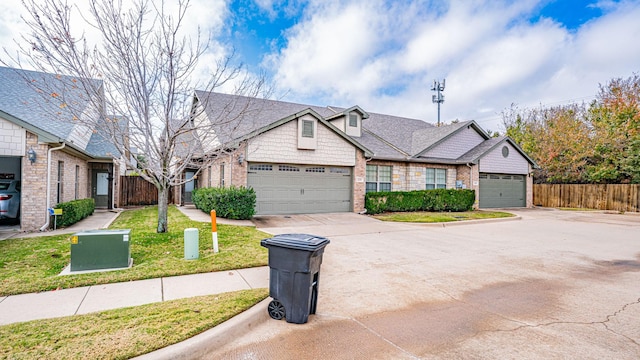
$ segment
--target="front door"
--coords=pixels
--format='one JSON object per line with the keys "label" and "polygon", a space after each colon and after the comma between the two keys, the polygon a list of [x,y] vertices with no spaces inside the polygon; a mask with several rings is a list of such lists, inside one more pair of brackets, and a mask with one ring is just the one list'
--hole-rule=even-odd
{"label": "front door", "polygon": [[95,201],[95,208],[109,208],[109,174],[108,170],[94,169],[92,175],[92,196]]}
{"label": "front door", "polygon": [[194,179],[195,171],[192,171],[189,170],[185,171],[185,178],[187,181],[184,185],[184,200],[183,202],[188,204],[192,203],[192,193],[196,186],[195,182],[196,180]]}

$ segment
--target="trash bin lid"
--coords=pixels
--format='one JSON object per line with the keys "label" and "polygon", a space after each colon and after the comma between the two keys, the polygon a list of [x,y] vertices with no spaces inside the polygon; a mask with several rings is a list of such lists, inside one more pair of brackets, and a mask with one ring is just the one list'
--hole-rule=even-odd
{"label": "trash bin lid", "polygon": [[295,234],[283,234],[275,235],[274,237],[262,240],[261,243],[262,246],[275,246],[301,250],[314,251],[326,246],[330,241],[329,239],[314,235],[293,233]]}

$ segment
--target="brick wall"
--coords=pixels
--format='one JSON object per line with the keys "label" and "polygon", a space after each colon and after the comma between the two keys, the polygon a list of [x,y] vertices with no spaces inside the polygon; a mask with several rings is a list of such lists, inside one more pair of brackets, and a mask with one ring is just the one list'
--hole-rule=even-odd
{"label": "brick wall", "polygon": [[21,209],[21,231],[36,231],[45,223],[47,218],[46,197],[47,162],[47,154],[48,146],[44,144],[38,144],[38,139],[36,135],[28,132],[26,134],[26,149],[32,148],[36,153],[36,160],[33,164],[25,157],[22,158]]}
{"label": "brick wall", "polygon": [[[78,199],[82,199],[91,197],[90,188],[90,172],[88,162],[64,152],[63,150],[53,151],[51,161],[51,191],[50,200],[52,206],[58,203],[58,181],[59,169],[58,165],[61,160],[63,168],[62,179],[63,177],[62,187],[62,195],[59,202],[66,202]],[[78,176],[76,180],[76,166],[78,166]]]}
{"label": "brick wall", "polygon": [[353,212],[360,212],[364,211],[365,207],[364,198],[365,200],[366,184],[366,160],[362,151],[356,151],[356,164],[354,168],[353,174],[354,178],[353,179],[354,183],[353,188]]}
{"label": "brick wall", "polygon": [[475,198],[474,208],[478,209],[479,201],[479,169],[477,165],[472,165],[471,169],[465,165],[461,165],[457,167],[457,180],[462,180],[465,188],[475,190],[476,194],[476,200]]}

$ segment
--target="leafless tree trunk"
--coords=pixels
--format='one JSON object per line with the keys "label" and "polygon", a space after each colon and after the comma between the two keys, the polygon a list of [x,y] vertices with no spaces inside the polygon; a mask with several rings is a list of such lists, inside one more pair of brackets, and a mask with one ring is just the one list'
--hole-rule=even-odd
{"label": "leafless tree trunk", "polygon": [[[193,75],[199,58],[207,51],[209,41],[203,41],[199,34],[193,39],[183,34],[190,0],[178,0],[177,10],[169,13],[164,0],[135,0],[125,6],[121,0],[95,0],[88,3],[88,12],[84,13],[77,7],[68,6],[64,0],[24,0],[23,4],[30,15],[24,19],[30,28],[31,34],[25,34],[19,41],[20,55],[11,59],[19,67],[32,67],[39,71],[65,75],[73,81],[60,81],[56,95],[80,91],[96,111],[95,117],[80,113],[65,121],[82,122],[89,129],[100,132],[118,148],[129,168],[138,170],[140,175],[158,188],[158,232],[167,232],[167,212],[169,188],[183,184],[182,172],[190,167],[197,171],[204,165],[201,150],[202,140],[197,135],[211,133],[214,123],[193,123],[192,94],[195,87],[209,92],[226,83],[235,82],[236,93],[254,97],[263,91],[263,77],[245,76],[240,66],[233,66],[231,57],[220,60],[206,81],[193,81]],[[83,24],[72,24],[74,11],[82,13]],[[51,100],[60,101],[61,105],[73,110],[73,104],[64,103],[64,95]],[[72,25],[89,30],[87,34],[78,32]],[[48,89],[40,89],[46,97],[53,93]],[[236,120],[220,118],[215,121],[222,122]],[[94,33],[99,34],[99,39],[87,36]],[[39,88],[46,85],[34,81]],[[137,159],[129,154],[138,154]]]}

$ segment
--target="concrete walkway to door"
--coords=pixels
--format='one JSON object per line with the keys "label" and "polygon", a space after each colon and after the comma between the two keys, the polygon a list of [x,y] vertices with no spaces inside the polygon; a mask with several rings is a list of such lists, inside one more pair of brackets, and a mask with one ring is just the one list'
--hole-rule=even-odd
{"label": "concrete walkway to door", "polygon": [[463,226],[433,227],[411,224],[385,223],[354,214],[322,215],[257,220],[258,227],[273,233],[300,232],[329,237],[332,242],[326,247],[321,271],[317,314],[310,317],[308,324],[300,325],[270,319],[249,329],[245,335],[200,355],[196,355],[195,349],[185,349],[185,358],[221,359],[364,359],[486,359],[509,358],[527,359],[602,358],[631,359],[640,358],[640,251],[640,217],[596,212],[572,212],[537,210],[516,210],[523,220],[470,224]]}

